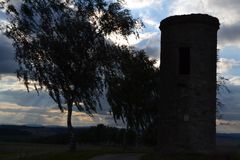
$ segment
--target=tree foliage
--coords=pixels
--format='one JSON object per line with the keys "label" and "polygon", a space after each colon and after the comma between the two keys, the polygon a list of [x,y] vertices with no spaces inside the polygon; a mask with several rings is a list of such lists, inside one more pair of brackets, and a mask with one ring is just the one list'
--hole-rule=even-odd
{"label": "tree foliage", "polygon": [[134,19],[131,15],[129,10],[123,8],[123,1],[119,0],[111,3],[104,0],[31,0],[13,1],[9,0],[4,3],[1,3],[1,7],[5,10],[8,16],[9,23],[4,29],[6,36],[13,40],[13,45],[16,51],[16,60],[20,66],[17,72],[18,79],[23,80],[28,90],[31,85],[38,91],[42,89],[46,89],[51,97],[58,105],[61,111],[68,110],[68,119],[67,123],[70,130],[72,130],[71,118],[73,106],[77,106],[78,110],[87,112],[91,115],[92,111],[96,111],[96,107],[100,105],[99,97],[103,94],[103,89],[106,84],[106,77],[110,77],[117,74],[119,70],[118,54],[121,53],[121,48],[106,40],[106,36],[113,34],[119,34],[126,38],[131,34],[137,35],[137,30],[142,27],[142,23],[138,19]]}
{"label": "tree foliage", "polygon": [[142,129],[146,129],[149,125],[153,123],[156,118],[157,114],[157,107],[159,102],[159,98],[158,75],[159,71],[154,65],[156,61],[154,60],[150,60],[149,58],[143,50],[139,51],[134,50],[130,48],[122,49],[122,53],[120,62],[121,70],[122,74],[115,76],[110,78],[107,96],[109,102],[112,108],[113,113],[115,120],[120,119],[127,122],[128,127],[132,128],[136,130]]}
{"label": "tree foliage", "polygon": [[60,110],[65,111],[64,104],[66,104],[69,115],[68,126],[71,126],[71,121],[72,107],[75,106],[81,111],[85,111],[90,114],[96,110],[96,106],[100,105],[99,98],[103,91],[104,85],[107,86],[107,96],[112,109],[115,120],[121,119],[127,122],[128,126],[137,129],[142,128],[146,128],[148,124],[152,122],[155,115],[156,101],[158,94],[156,84],[157,70],[154,66],[155,61],[149,59],[143,51],[137,51],[132,48],[124,46],[117,46],[107,41],[105,37],[113,33],[123,35],[126,39],[129,34],[138,34],[137,29],[141,28],[142,24],[139,20],[132,17],[129,10],[122,8],[123,1],[108,3],[104,0],[68,0],[64,1],[54,0],[24,0],[18,5],[14,5],[9,1],[3,5],[8,14],[10,23],[6,29],[6,35],[13,40],[13,44],[16,49],[16,59],[20,67],[17,73],[18,78],[24,81],[27,88],[33,84],[36,90],[46,88],[54,101],[58,103]]}
{"label": "tree foliage", "polygon": [[102,92],[103,78],[104,74],[111,73],[116,66],[113,60],[115,52],[115,48],[108,43],[104,37],[112,33],[116,33],[125,36],[133,33],[136,34],[136,30],[139,24],[137,19],[133,19],[128,10],[122,8],[121,1],[113,3],[107,3],[103,0],[80,0],[76,1],[72,0],[61,1],[57,0],[23,0],[20,6],[16,7],[8,1],[7,12],[10,17],[9,19],[10,23],[6,29],[6,35],[13,40],[13,44],[16,50],[16,59],[20,67],[17,73],[19,79],[23,79],[27,88],[28,88],[32,81],[38,90],[37,85],[44,87],[49,91],[49,95],[58,103],[59,109],[64,110],[62,104],[66,102],[69,106],[73,104],[80,110],[84,110],[90,113],[95,110],[95,106],[99,100],[99,96]]}
{"label": "tree foliage", "polygon": [[[221,116],[220,111],[223,106],[224,108],[224,104],[219,97],[223,92],[231,93],[230,92],[230,91],[227,85],[228,79],[223,76],[222,73],[217,73],[217,75],[216,80],[217,78],[216,87],[216,94],[217,92],[216,101],[216,105],[217,109],[216,107],[217,118],[221,118]],[[217,63],[220,62],[219,59],[219,51],[221,50],[217,49],[217,55],[216,59]]]}

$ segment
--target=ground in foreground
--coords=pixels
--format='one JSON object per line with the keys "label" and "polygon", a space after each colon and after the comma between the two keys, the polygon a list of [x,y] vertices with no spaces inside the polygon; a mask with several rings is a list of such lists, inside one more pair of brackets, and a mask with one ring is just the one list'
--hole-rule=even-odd
{"label": "ground in foreground", "polygon": [[137,157],[141,160],[216,160],[240,160],[240,149],[235,148],[234,152],[221,152],[213,154],[189,154],[167,155],[160,155],[152,151],[152,149],[127,149],[123,150],[123,148],[119,147],[90,146],[85,145],[83,146],[79,146],[77,151],[73,152],[69,152],[67,145],[52,145],[34,144],[12,143],[0,143],[0,160],[46,160],[88,160],[94,157],[104,155],[113,155],[116,157],[123,154],[135,153],[135,155],[142,155]]}

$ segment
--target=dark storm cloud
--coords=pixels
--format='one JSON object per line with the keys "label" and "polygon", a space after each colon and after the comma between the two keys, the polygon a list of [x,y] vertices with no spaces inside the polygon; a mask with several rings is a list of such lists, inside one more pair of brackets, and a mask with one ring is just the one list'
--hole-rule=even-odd
{"label": "dark storm cloud", "polygon": [[194,13],[202,13],[211,15],[218,18],[221,24],[220,26],[219,35],[219,44],[221,48],[231,44],[231,46],[235,45],[239,46],[240,42],[240,13],[239,15],[240,1],[238,0],[196,0],[192,1],[182,0],[175,0],[170,2],[169,13],[171,15],[178,15]]}
{"label": "dark storm cloud", "polygon": [[216,16],[220,19],[220,24],[221,22],[219,33],[219,39],[220,45],[238,45],[238,42],[240,45],[240,18],[239,14],[240,2],[239,0],[208,0],[208,5],[215,9],[211,12],[216,12]]}
{"label": "dark storm cloud", "polygon": [[16,72],[17,68],[17,65],[14,59],[14,49],[11,44],[11,41],[6,37],[2,34],[0,34],[0,71],[1,75],[3,73],[12,73]]}
{"label": "dark storm cloud", "polygon": [[222,25],[220,30],[219,33],[219,39],[220,43],[224,43],[222,44],[228,43],[232,43],[230,42],[234,43],[239,42],[240,44],[240,22],[237,23],[229,25]]}

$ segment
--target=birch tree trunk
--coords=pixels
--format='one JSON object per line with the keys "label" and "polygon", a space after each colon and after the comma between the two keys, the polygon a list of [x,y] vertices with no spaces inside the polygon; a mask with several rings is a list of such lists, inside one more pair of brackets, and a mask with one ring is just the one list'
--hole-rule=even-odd
{"label": "birch tree trunk", "polygon": [[68,109],[67,120],[67,124],[69,135],[69,146],[71,151],[77,150],[76,149],[76,141],[74,132],[72,124],[72,103],[70,102],[68,102]]}

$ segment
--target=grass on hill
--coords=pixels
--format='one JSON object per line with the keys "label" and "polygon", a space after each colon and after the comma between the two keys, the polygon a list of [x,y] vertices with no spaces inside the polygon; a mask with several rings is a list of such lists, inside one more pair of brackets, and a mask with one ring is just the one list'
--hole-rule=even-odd
{"label": "grass on hill", "polygon": [[166,155],[160,155],[156,153],[152,152],[151,148],[133,149],[127,149],[123,150],[123,148],[119,147],[115,147],[93,146],[81,146],[74,152],[68,152],[68,146],[64,145],[49,145],[33,144],[11,143],[0,143],[0,160],[58,160],[87,160],[93,157],[100,155],[108,154],[131,153],[144,153],[140,160],[240,160],[240,152],[231,153],[225,154],[221,153],[215,154],[188,154]]}
{"label": "grass on hill", "polygon": [[41,155],[33,156],[22,158],[22,160],[33,160],[31,159],[38,160],[87,160],[98,155],[107,154],[112,154],[119,153],[119,151],[115,150],[110,150],[94,149],[91,149],[87,150],[80,150],[73,152],[68,151],[57,153],[50,153]]}
{"label": "grass on hill", "polygon": [[94,146],[81,146],[74,152],[72,152],[68,151],[68,146],[64,145],[44,145],[38,144],[6,143],[0,143],[0,160],[34,160],[87,160],[93,157],[100,155],[109,154],[130,153],[140,153],[147,152],[142,149],[126,149],[124,151],[122,147],[116,147]]}
{"label": "grass on hill", "polygon": [[151,153],[144,155],[141,158],[141,160],[240,160],[240,154],[232,153],[225,154],[221,153],[217,154],[186,154],[168,155],[162,155]]}

